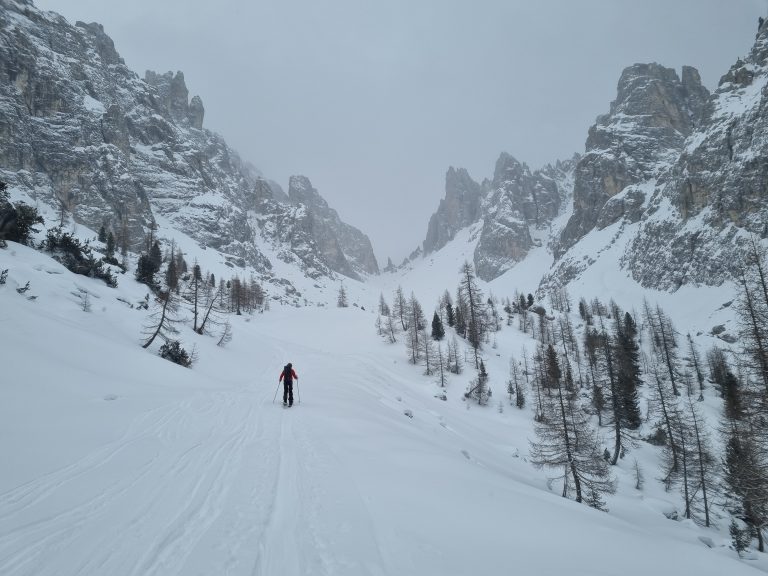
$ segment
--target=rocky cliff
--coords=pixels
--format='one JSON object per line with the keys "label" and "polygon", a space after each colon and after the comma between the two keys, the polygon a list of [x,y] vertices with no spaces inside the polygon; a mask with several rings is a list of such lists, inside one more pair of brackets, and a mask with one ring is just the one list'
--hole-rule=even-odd
{"label": "rocky cliff", "polygon": [[558,164],[534,171],[507,153],[502,153],[496,163],[493,179],[479,184],[471,179],[466,170],[450,168],[446,176],[446,193],[437,210],[430,220],[426,238],[423,244],[424,254],[437,251],[454,238],[457,232],[473,224],[482,222],[473,258],[478,276],[485,280],[491,280],[502,274],[524,258],[535,244],[533,231],[545,229],[559,213],[568,193],[568,188],[564,185],[573,169],[573,161]]}
{"label": "rocky cliff", "polygon": [[737,61],[723,77],[709,102],[705,120],[688,139],[675,163],[655,190],[639,230],[627,252],[626,264],[638,280],[648,285],[669,289],[688,283],[718,284],[727,279],[738,277],[750,237],[765,240],[768,236],[768,96],[768,22],[762,22],[754,45],[746,59]]}
{"label": "rocky cliff", "polygon": [[634,221],[639,220],[645,199],[642,189],[632,186],[658,178],[677,160],[686,139],[701,122],[707,108],[709,92],[702,86],[697,70],[684,66],[681,80],[676,71],[656,64],[637,64],[624,70],[619,80],[616,99],[611,105],[609,113],[598,118],[589,131],[585,152],[574,170],[573,213],[561,235],[560,254],[594,228],[605,228],[625,216]]}
{"label": "rocky cliff", "polygon": [[0,0],[0,177],[41,201],[65,208],[75,220],[97,230],[102,224],[114,230],[127,230],[132,246],[140,246],[145,233],[162,219],[168,229],[157,234],[171,238],[174,229],[224,253],[234,265],[253,265],[257,271],[268,275],[273,263],[257,246],[258,237],[277,244],[279,258],[300,264],[304,273],[314,277],[335,272],[354,277],[379,271],[368,240],[361,232],[342,222],[318,194],[288,196],[232,150],[220,136],[203,127],[204,106],[198,95],[190,99],[182,72],[160,74],[148,71],[143,80],[127,68],[101,25],[78,22],[73,26],[56,13],[40,11],[29,1]]}
{"label": "rocky cliff", "polygon": [[473,254],[479,277],[490,281],[524,258],[532,246],[533,230],[552,224],[549,245],[553,262],[550,272],[542,280],[542,286],[564,285],[583,274],[598,258],[613,258],[609,266],[624,270],[642,286],[674,291],[684,284],[715,285],[737,278],[751,238],[768,239],[768,87],[768,23],[762,21],[750,55],[739,61],[724,75],[713,95],[702,84],[697,70],[686,65],[680,73],[657,64],[636,64],[625,69],[619,79],[616,99],[589,130],[584,153],[570,164],[535,172],[505,154],[499,159],[493,180],[475,188],[466,184],[459,188],[473,193],[457,194],[455,185],[446,187],[446,197],[431,220],[424,251],[437,249],[464,227],[474,224],[482,227]]}

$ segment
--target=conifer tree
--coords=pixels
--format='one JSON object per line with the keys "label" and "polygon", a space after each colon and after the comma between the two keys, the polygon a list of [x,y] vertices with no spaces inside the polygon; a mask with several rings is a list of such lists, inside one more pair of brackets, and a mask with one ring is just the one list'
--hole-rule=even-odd
{"label": "conifer tree", "polygon": [[407,311],[408,311],[406,344],[407,346],[411,363],[417,364],[421,358],[423,352],[421,342],[426,322],[421,306],[413,293],[407,303]]}
{"label": "conifer tree", "polygon": [[379,302],[379,315],[385,317],[390,316],[390,310],[389,306],[384,298],[383,294],[381,292]]}
{"label": "conifer tree", "polygon": [[171,248],[171,254],[167,268],[165,277],[166,283],[170,290],[177,291],[179,280],[179,274],[177,266],[177,261],[175,257],[175,248],[173,245]]}
{"label": "conifer tree", "polygon": [[573,491],[576,502],[584,502],[598,509],[604,508],[603,495],[614,492],[615,486],[608,467],[600,452],[596,435],[589,425],[589,421],[583,410],[579,409],[573,396],[564,393],[563,386],[561,382],[562,374],[554,347],[550,344],[547,348],[542,361],[542,370],[555,393],[549,396],[544,403],[542,417],[535,425],[537,440],[531,443],[531,459],[536,467],[554,470],[557,474],[554,479],[563,479],[563,497],[566,497]]}
{"label": "conifer tree", "polygon": [[652,380],[652,392],[650,400],[650,406],[656,418],[657,425],[664,435],[662,473],[662,480],[665,484],[667,491],[680,474],[680,460],[681,448],[679,444],[679,436],[676,432],[679,428],[677,402],[674,394],[667,382],[662,376],[663,372],[658,365],[658,359],[655,358],[651,368]]}
{"label": "conifer tree", "polygon": [[394,294],[392,313],[400,322],[400,327],[405,332],[408,328],[408,321],[409,315],[408,304],[402,289],[399,285]]}
{"label": "conifer tree", "polygon": [[703,401],[704,399],[703,393],[704,389],[704,380],[705,380],[700,361],[698,352],[692,337],[688,332],[687,337],[689,346],[688,348],[691,361],[699,388],[699,392],[698,401]]}
{"label": "conifer tree", "polygon": [[655,316],[656,320],[655,325],[657,333],[654,339],[658,344],[657,350],[666,369],[673,392],[676,397],[680,395],[677,384],[678,382],[678,364],[676,332],[671,321],[657,304]]}
{"label": "conifer tree", "polygon": [[433,316],[431,330],[431,335],[432,339],[438,341],[442,340],[445,336],[445,331],[441,320],[439,315],[435,312]]}
{"label": "conifer tree", "polygon": [[726,440],[724,464],[724,471],[726,506],[732,515],[742,520],[747,527],[749,535],[758,539],[758,550],[762,552],[765,550],[763,531],[768,523],[768,478],[766,472],[768,468],[765,451],[761,446],[763,441],[755,431],[747,422],[736,421],[730,423],[726,433]]}
{"label": "conifer tree", "polygon": [[477,377],[470,382],[468,389],[465,395],[466,398],[475,399],[479,405],[486,405],[492,394],[488,384],[489,376],[487,372],[483,361],[481,359]]}
{"label": "conifer tree", "polygon": [[455,335],[451,340],[447,342],[447,365],[448,371],[458,375],[463,371],[463,363],[459,354],[459,345]]}
{"label": "conifer tree", "polygon": [[466,310],[467,314],[465,319],[467,331],[467,339],[473,349],[475,363],[475,367],[479,370],[480,362],[479,351],[486,328],[485,326],[482,293],[478,287],[473,268],[469,262],[465,261],[461,269],[460,292],[460,298],[463,304],[462,308]]}
{"label": "conifer tree", "polygon": [[106,243],[105,256],[109,259],[114,259],[115,252],[116,248],[116,243],[114,235],[111,231],[107,235],[106,239]]}
{"label": "conifer tree", "polygon": [[[197,334],[204,334],[208,325],[210,324],[217,326],[222,324],[220,317],[224,311],[221,305],[223,297],[214,290],[214,285],[210,282],[203,282],[201,292],[197,297],[198,298],[200,322],[196,329]],[[219,291],[223,293],[224,287],[223,282],[219,287]],[[213,274],[209,277],[213,280]]]}
{"label": "conifer tree", "polygon": [[709,351],[707,355],[710,371],[710,377],[717,387],[724,402],[724,415],[726,419],[733,421],[741,420],[744,415],[743,404],[744,406],[744,395],[742,385],[734,374],[729,365],[723,350],[715,346]]}
{"label": "conifer tree", "polygon": [[423,329],[420,339],[420,343],[422,360],[425,367],[424,375],[432,376],[436,368],[435,364],[436,362],[435,355],[436,357],[435,347],[432,340],[427,336],[426,329]]}
{"label": "conifer tree", "polygon": [[618,392],[620,396],[620,408],[622,412],[622,422],[628,429],[635,430],[640,427],[642,422],[639,405],[638,390],[641,384],[641,375],[639,356],[639,347],[636,341],[636,326],[631,316],[627,311],[622,318],[621,310],[615,305],[613,306],[615,327],[613,349],[615,353],[618,384]]}
{"label": "conifer tree", "polygon": [[448,366],[446,356],[441,344],[438,342],[436,349],[435,365],[436,367],[435,371],[437,376],[437,382],[441,388],[445,388],[447,383]]}
{"label": "conifer tree", "polygon": [[138,259],[137,266],[135,273],[135,277],[138,282],[145,284],[151,288],[156,289],[157,287],[157,283],[155,277],[157,271],[150,257],[145,254],[141,254]]}
{"label": "conifer tree", "polygon": [[689,508],[692,514],[698,512],[703,513],[705,526],[709,527],[711,523],[710,514],[710,500],[715,480],[715,459],[712,452],[709,434],[700,411],[689,396],[687,400],[687,410],[686,425],[690,439],[692,458],[692,481],[691,500]]}
{"label": "conifer tree", "polygon": [[159,335],[167,343],[170,339],[170,335],[178,332],[176,326],[179,322],[178,313],[178,304],[175,296],[172,290],[166,289],[158,294],[155,300],[156,305],[154,310],[150,315],[147,322],[144,327],[144,336],[147,338],[141,347],[147,349]]}
{"label": "conifer tree", "polygon": [[337,307],[344,308],[348,307],[348,300],[346,290],[344,286],[343,281],[340,285],[337,298]]}
{"label": "conifer tree", "polygon": [[150,261],[156,272],[159,271],[163,260],[162,253],[160,247],[159,241],[154,241],[151,245],[148,255]]}
{"label": "conifer tree", "polygon": [[198,320],[200,315],[201,309],[202,283],[202,273],[199,264],[195,261],[191,278],[190,279],[186,293],[186,296],[190,302],[193,316],[193,329],[196,333],[198,330]]}
{"label": "conifer tree", "polygon": [[446,314],[446,322],[449,327],[453,328],[456,323],[454,309],[451,301],[449,299],[444,305],[445,310]]}
{"label": "conifer tree", "polygon": [[608,405],[610,409],[610,421],[614,430],[614,450],[610,462],[612,466],[616,464],[624,449],[624,439],[629,429],[624,408],[624,400],[614,360],[614,351],[610,344],[610,339],[605,330],[602,316],[600,316],[600,340],[605,373],[606,388],[609,394],[608,399]]}
{"label": "conifer tree", "polygon": [[766,395],[768,395],[768,334],[766,324],[768,316],[765,311],[761,309],[758,289],[754,282],[750,282],[745,272],[740,279],[741,291],[739,301],[738,310],[740,321],[740,334],[744,352],[751,361],[747,365],[750,371],[761,384]]}

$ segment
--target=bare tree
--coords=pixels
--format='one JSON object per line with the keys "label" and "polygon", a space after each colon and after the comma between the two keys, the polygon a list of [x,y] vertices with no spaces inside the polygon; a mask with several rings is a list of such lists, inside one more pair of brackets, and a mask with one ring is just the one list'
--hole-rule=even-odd
{"label": "bare tree", "polygon": [[548,397],[544,404],[544,415],[535,425],[537,440],[531,443],[531,460],[536,467],[549,469],[561,473],[552,479],[563,479],[563,497],[568,497],[570,491],[574,490],[574,499],[578,502],[585,502],[591,506],[601,509],[605,506],[602,495],[615,492],[615,485],[606,462],[600,453],[597,437],[591,428],[585,413],[576,406],[574,397],[564,393],[561,381],[562,376],[556,352],[551,344],[547,347],[543,361],[546,377],[555,390],[555,394]]}
{"label": "bare tree", "polygon": [[147,338],[142,346],[145,350],[152,344],[156,337],[160,336],[165,341],[169,340],[171,334],[175,334],[178,331],[175,326],[179,321],[177,316],[178,310],[178,305],[171,289],[159,293],[155,300],[156,305],[154,310],[148,318],[148,322],[144,328],[144,334]]}

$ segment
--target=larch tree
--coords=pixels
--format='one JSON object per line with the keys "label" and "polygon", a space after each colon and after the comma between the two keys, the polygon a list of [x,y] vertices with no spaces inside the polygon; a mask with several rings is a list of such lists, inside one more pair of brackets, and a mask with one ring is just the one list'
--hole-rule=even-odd
{"label": "larch tree", "polygon": [[699,389],[698,401],[704,401],[704,383],[705,379],[699,356],[698,350],[690,333],[686,335],[688,343],[688,349],[690,360],[696,379]]}
{"label": "larch tree", "polygon": [[435,371],[437,379],[437,382],[441,388],[445,388],[447,384],[448,366],[445,352],[442,347],[439,341],[436,347],[435,366]]}
{"label": "larch tree", "polygon": [[380,296],[378,308],[378,312],[380,316],[385,317],[390,316],[390,310],[389,306],[384,297],[383,293],[381,293]]}
{"label": "larch tree", "polygon": [[399,285],[394,294],[393,301],[392,314],[400,321],[400,328],[404,331],[408,330],[408,321],[409,315],[408,302],[404,295],[402,288]]}
{"label": "larch tree", "polygon": [[155,300],[155,309],[149,316],[147,321],[144,326],[143,333],[146,339],[142,345],[143,348],[148,348],[158,336],[167,343],[171,339],[170,336],[178,332],[176,326],[180,321],[178,317],[178,305],[176,297],[171,289],[167,288],[159,293]]}
{"label": "larch tree", "polygon": [[337,297],[337,307],[344,308],[348,307],[348,299],[346,290],[343,281],[340,285]]}
{"label": "larch tree", "polygon": [[658,331],[655,336],[654,341],[658,342],[657,350],[666,369],[673,392],[678,397],[680,393],[677,385],[679,377],[676,331],[671,321],[657,304],[655,314],[656,320],[655,325]]}
{"label": "larch tree", "polygon": [[662,479],[668,491],[680,473],[681,448],[679,444],[679,435],[677,431],[680,427],[678,423],[679,411],[677,405],[677,398],[664,376],[664,372],[658,365],[658,357],[654,357],[652,365],[648,371],[652,374],[651,383],[651,392],[649,406],[655,417],[657,429],[663,434],[662,473]]}
{"label": "larch tree", "polygon": [[481,359],[477,377],[470,382],[465,397],[469,399],[473,399],[477,401],[479,405],[483,405],[487,404],[492,394],[488,385],[489,377],[485,367],[484,363]]}
{"label": "larch tree", "polygon": [[615,485],[608,466],[601,454],[597,437],[589,424],[588,416],[577,405],[574,397],[565,393],[561,380],[562,374],[555,348],[550,343],[545,352],[542,371],[550,387],[554,389],[554,393],[546,398],[542,418],[535,424],[536,440],[531,443],[531,460],[536,467],[549,469],[558,473],[552,480],[563,479],[563,497],[568,497],[572,491],[575,500],[600,509],[604,509],[603,495],[615,492]]}
{"label": "larch tree", "polygon": [[465,261],[461,269],[460,290],[461,299],[467,312],[466,322],[467,330],[467,339],[471,346],[474,352],[475,367],[479,370],[480,364],[480,357],[479,353],[486,328],[484,320],[484,310],[482,293],[477,284],[473,267],[469,262]]}

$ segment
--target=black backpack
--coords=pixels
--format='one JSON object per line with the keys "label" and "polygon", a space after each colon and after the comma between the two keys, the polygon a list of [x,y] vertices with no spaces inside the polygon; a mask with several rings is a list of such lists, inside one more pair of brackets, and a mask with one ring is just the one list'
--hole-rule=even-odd
{"label": "black backpack", "polygon": [[283,375],[284,381],[287,385],[288,384],[292,383],[292,368],[285,366],[284,368]]}

